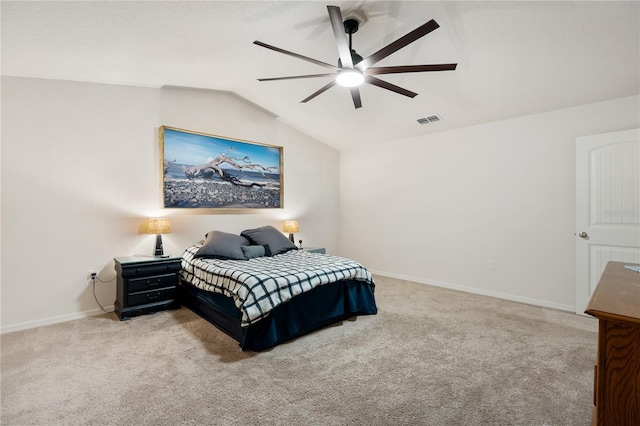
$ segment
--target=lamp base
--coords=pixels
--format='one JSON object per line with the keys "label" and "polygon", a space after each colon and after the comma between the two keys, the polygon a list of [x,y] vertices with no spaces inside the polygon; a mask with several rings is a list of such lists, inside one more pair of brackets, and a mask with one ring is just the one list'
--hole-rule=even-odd
{"label": "lamp base", "polygon": [[162,256],[164,255],[163,250],[162,238],[160,234],[157,234],[156,237],[156,244],[154,254],[154,256]]}
{"label": "lamp base", "polygon": [[290,233],[289,236],[290,241],[295,244],[294,238],[294,234],[292,233]]}

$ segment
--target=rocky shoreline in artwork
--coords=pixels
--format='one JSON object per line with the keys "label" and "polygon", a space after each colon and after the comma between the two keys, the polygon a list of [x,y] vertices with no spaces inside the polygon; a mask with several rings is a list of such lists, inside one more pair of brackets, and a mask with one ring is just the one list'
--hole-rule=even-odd
{"label": "rocky shoreline in artwork", "polygon": [[173,179],[164,181],[164,207],[169,208],[280,208],[280,187],[266,186],[261,188],[257,187],[251,187],[239,186],[217,180],[203,179]]}

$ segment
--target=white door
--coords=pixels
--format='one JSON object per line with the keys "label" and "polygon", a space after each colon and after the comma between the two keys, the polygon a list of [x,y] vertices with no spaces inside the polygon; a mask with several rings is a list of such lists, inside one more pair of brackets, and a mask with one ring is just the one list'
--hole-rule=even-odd
{"label": "white door", "polygon": [[639,129],[576,138],[576,313],[583,314],[587,303],[601,276],[608,260],[635,263],[640,263],[640,128]]}

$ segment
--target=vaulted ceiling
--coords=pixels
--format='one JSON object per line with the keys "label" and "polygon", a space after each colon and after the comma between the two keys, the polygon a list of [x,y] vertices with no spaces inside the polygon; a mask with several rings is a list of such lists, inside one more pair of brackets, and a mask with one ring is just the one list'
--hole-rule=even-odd
{"label": "vaulted ceiling", "polygon": [[[2,75],[85,81],[153,87],[174,86],[230,91],[274,113],[287,123],[339,149],[401,139],[471,125],[638,94],[640,90],[640,2],[519,1],[442,1],[321,2],[317,1],[225,1],[23,2],[2,1]],[[353,35],[353,46],[363,58],[433,18],[441,27],[383,60],[377,66],[446,63],[459,63],[456,71],[385,75],[380,78],[419,94],[413,99],[370,85],[361,86],[362,109],[355,109],[348,89],[336,86],[307,103],[299,102],[330,81],[330,77],[258,83],[257,78],[326,72],[322,67],[254,45],[257,40],[334,65],[339,57],[326,8],[327,4],[340,6],[344,17],[354,17],[361,22],[359,31]],[[415,120],[437,114],[442,121],[421,125]]]}

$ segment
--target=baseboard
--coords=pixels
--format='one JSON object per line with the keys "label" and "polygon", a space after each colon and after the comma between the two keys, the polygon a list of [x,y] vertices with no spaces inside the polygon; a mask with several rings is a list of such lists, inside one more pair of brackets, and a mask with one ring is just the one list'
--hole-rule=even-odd
{"label": "baseboard", "polygon": [[[12,325],[0,327],[0,334],[24,330],[44,326],[80,319],[100,315],[105,313],[102,309],[96,308],[91,310],[82,312],[64,315],[20,323]],[[107,306],[104,308],[108,311],[112,311],[115,306]]]}
{"label": "baseboard", "polygon": [[507,300],[523,303],[531,305],[549,308],[575,313],[575,306],[560,304],[537,299],[530,298],[492,291],[432,280],[380,271],[369,270],[372,274],[392,278],[424,284],[439,287],[497,298]]}

